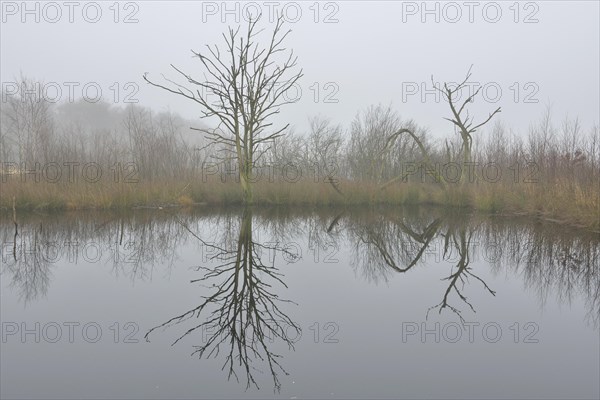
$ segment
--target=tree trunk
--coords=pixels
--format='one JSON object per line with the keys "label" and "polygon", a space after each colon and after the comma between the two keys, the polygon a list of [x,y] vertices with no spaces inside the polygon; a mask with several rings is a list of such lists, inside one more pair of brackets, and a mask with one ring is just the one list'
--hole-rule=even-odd
{"label": "tree trunk", "polygon": [[240,182],[243,192],[243,202],[247,205],[251,205],[253,202],[253,196],[251,184],[252,178],[251,174],[252,172],[252,168],[247,161],[243,160],[243,157],[238,156],[239,162],[240,173],[239,174],[240,178]]}

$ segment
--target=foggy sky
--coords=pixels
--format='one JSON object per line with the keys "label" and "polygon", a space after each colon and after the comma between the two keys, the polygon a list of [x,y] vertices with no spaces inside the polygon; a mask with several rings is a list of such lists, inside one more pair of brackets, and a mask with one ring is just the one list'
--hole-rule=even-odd
{"label": "foggy sky", "polygon": [[[448,136],[453,127],[441,117],[449,116],[448,107],[431,92],[422,99],[422,89],[431,90],[431,74],[437,82],[462,80],[470,65],[474,65],[470,81],[485,86],[486,98],[479,97],[471,107],[471,114],[483,119],[499,105],[503,110],[499,118],[510,128],[523,131],[540,117],[547,105],[552,105],[555,121],[559,123],[566,115],[579,117],[586,130],[599,120],[600,10],[598,1],[476,2],[320,2],[255,2],[249,7],[247,3],[138,1],[118,3],[118,16],[112,2],[84,2],[26,3],[31,13],[23,13],[22,2],[3,1],[2,7],[0,78],[4,86],[21,73],[31,78],[51,83],[48,94],[54,96],[54,87],[62,88],[61,100],[68,100],[70,84],[76,97],[81,97],[84,84],[93,83],[90,96],[94,97],[94,87],[99,87],[105,100],[125,106],[125,96],[157,111],[172,110],[191,120],[201,114],[196,104],[148,85],[141,78],[146,71],[153,80],[161,81],[161,73],[170,78],[178,78],[170,63],[200,78],[200,62],[191,57],[190,49],[201,50],[204,44],[222,43],[221,33],[237,21],[244,23],[243,10],[263,11],[263,24],[268,30],[270,13],[283,10],[291,32],[286,47],[293,49],[305,74],[299,86],[302,92],[299,102],[283,108],[276,122],[292,124],[298,133],[306,129],[308,116],[324,115],[347,128],[357,112],[372,104],[393,104],[403,118],[412,118],[422,125],[428,126],[436,137]],[[123,22],[128,15],[132,23]]]}

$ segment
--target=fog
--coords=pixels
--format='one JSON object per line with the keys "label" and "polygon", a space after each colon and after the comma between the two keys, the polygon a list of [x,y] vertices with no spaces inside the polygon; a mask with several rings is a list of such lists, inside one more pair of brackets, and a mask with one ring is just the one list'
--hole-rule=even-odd
{"label": "fog", "polygon": [[0,232],[1,398],[600,398],[598,331],[600,327],[600,1],[315,2],[73,1],[0,1]]}
{"label": "fog", "polygon": [[310,116],[323,115],[347,128],[357,112],[373,104],[391,105],[403,118],[411,119],[428,128],[433,137],[446,137],[453,132],[452,124],[444,120],[449,111],[443,99],[433,94],[431,78],[436,82],[460,82],[473,64],[472,86],[483,86],[482,94],[471,107],[472,114],[484,116],[501,105],[500,120],[510,129],[525,134],[529,126],[550,106],[556,119],[577,116],[586,129],[599,121],[599,37],[599,2],[359,2],[257,2],[253,3],[191,2],[22,2],[2,2],[0,76],[4,92],[12,90],[20,74],[47,84],[47,95],[56,101],[69,102],[86,95],[94,102],[98,89],[106,101],[123,107],[132,101],[159,112],[172,110],[187,119],[199,121],[199,105],[146,84],[141,77],[145,73],[155,81],[178,78],[170,63],[199,78],[202,72],[199,60],[192,57],[191,49],[199,51],[207,44],[222,43],[227,27],[244,23],[245,12],[263,12],[262,24],[268,31],[276,12],[282,12],[292,32],[286,40],[287,48],[293,49],[304,76],[290,97],[298,100],[276,116],[276,123],[289,123],[296,132],[306,131]]}

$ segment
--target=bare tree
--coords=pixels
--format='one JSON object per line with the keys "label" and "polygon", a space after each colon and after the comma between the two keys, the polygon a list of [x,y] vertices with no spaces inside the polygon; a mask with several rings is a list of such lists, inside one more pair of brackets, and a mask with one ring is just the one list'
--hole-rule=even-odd
{"label": "bare tree", "polygon": [[326,180],[339,194],[343,195],[337,184],[341,167],[342,156],[341,151],[343,143],[342,133],[342,129],[340,125],[333,126],[330,120],[320,116],[309,118],[310,129],[307,141],[307,154],[309,161],[315,169],[315,172],[320,179],[322,173]]}
{"label": "bare tree", "polygon": [[376,106],[371,106],[361,113],[357,114],[351,124],[350,137],[347,150],[349,170],[351,171],[352,177],[356,179],[380,181],[385,169],[387,159],[382,154],[385,150],[388,143],[388,138],[394,135],[402,126],[403,122],[397,112],[394,111],[390,105],[386,106],[378,105]]}
{"label": "bare tree", "polygon": [[22,76],[18,79],[19,89],[18,93],[10,95],[6,93],[1,94],[4,105],[2,109],[2,148],[3,156],[7,156],[12,148],[16,147],[17,154],[14,161],[21,163],[41,163],[49,161],[50,147],[53,143],[52,139],[54,132],[51,107],[52,103],[45,98],[42,93],[43,83]]}
{"label": "bare tree", "polygon": [[[412,120],[404,121],[399,116],[390,106],[385,107],[379,106],[369,108],[362,114],[357,114],[351,125],[351,135],[346,149],[347,167],[354,179],[370,180],[377,183],[379,190],[383,190],[399,180],[404,181],[408,175],[402,168],[402,163],[409,159],[415,159],[414,153],[421,154],[420,163],[431,171],[436,171],[432,166],[429,147],[426,141],[426,131],[421,128]],[[444,185],[442,178],[434,172],[436,182]]]}
{"label": "bare tree", "polygon": [[[471,162],[471,158],[473,140],[472,135],[478,129],[486,124],[492,119],[495,114],[501,112],[500,106],[494,111],[481,123],[474,125],[474,119],[469,115],[468,111],[465,107],[472,102],[481,89],[481,86],[472,94],[459,106],[456,104],[457,98],[465,87],[471,75],[471,65],[464,80],[454,88],[450,88],[445,82],[443,89],[433,81],[433,75],[431,79],[434,87],[444,96],[450,107],[452,114],[452,118],[443,118],[453,123],[461,135],[462,143],[462,148],[463,162],[466,164]],[[465,168],[462,168],[461,181],[463,181]]]}
{"label": "bare tree", "polygon": [[223,34],[225,47],[224,54],[218,45],[207,45],[205,53],[193,51],[194,56],[199,58],[204,70],[204,81],[195,78],[171,64],[172,68],[185,78],[192,88],[180,84],[166,78],[170,85],[166,86],[152,82],[145,73],[144,78],[148,83],[187,98],[199,104],[202,108],[202,117],[216,117],[219,121],[217,128],[201,128],[197,130],[206,134],[213,144],[227,144],[234,148],[239,170],[240,181],[246,203],[252,203],[252,167],[273,140],[282,135],[289,124],[277,129],[270,129],[273,123],[269,122],[271,117],[279,113],[281,106],[293,102],[285,97],[285,93],[302,77],[302,70],[292,73],[298,62],[292,51],[279,62],[279,53],[286,52],[283,42],[291,31],[283,31],[283,16],[278,17],[269,42],[265,47],[256,38],[263,30],[257,30],[257,23],[260,19],[260,15],[256,18],[250,17],[245,33],[240,33],[240,26],[236,29],[230,28],[228,34]]}

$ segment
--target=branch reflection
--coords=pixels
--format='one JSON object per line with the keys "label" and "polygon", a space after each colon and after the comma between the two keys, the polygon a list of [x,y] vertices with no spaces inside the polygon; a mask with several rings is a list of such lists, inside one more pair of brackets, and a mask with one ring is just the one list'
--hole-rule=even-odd
{"label": "branch reflection", "polygon": [[[224,360],[222,368],[228,372],[228,379],[233,377],[239,382],[240,378],[239,369],[245,377],[246,390],[252,386],[260,388],[254,373],[260,369],[254,363],[266,363],[271,374],[275,390],[279,391],[281,387],[279,374],[288,374],[280,362],[281,356],[270,349],[274,341],[278,340],[286,344],[289,349],[294,349],[293,341],[288,338],[296,338],[300,333],[300,327],[284,312],[283,305],[291,301],[279,298],[277,286],[287,288],[276,265],[276,253],[283,253],[290,257],[297,257],[278,245],[269,243],[263,244],[253,240],[253,217],[251,209],[246,208],[240,218],[237,239],[233,246],[218,246],[203,239],[190,229],[190,233],[207,248],[211,249],[209,260],[217,264],[196,267],[204,274],[191,282],[200,283],[210,290],[199,305],[149,330],[145,337],[148,341],[154,330],[179,324],[193,317],[198,318],[199,322],[186,329],[173,343],[173,345],[197,330],[204,338],[202,345],[195,346],[194,353],[201,357],[217,357],[223,352]],[[232,229],[223,229],[221,243],[230,243]]]}

